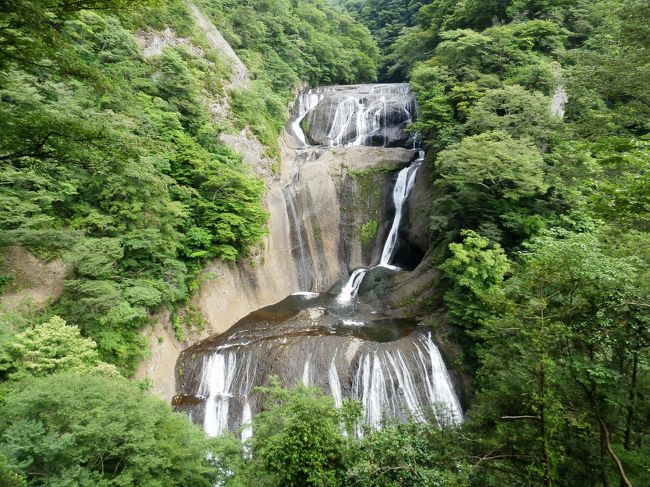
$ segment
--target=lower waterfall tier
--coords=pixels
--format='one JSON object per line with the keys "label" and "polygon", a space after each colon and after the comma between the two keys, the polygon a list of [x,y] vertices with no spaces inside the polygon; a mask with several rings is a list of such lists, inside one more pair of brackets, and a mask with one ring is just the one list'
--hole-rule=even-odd
{"label": "lower waterfall tier", "polygon": [[244,424],[261,409],[261,398],[252,391],[257,386],[267,385],[271,376],[277,376],[283,385],[290,386],[300,382],[319,387],[332,396],[336,405],[340,405],[343,398],[351,398],[362,402],[365,422],[372,428],[379,428],[383,419],[405,419],[410,417],[418,421],[437,420],[443,422],[462,420],[462,411],[446,368],[427,328],[417,326],[416,321],[390,318],[366,309],[355,310],[352,306],[341,305],[333,294],[300,293],[289,297],[277,304],[257,311],[244,318],[226,333],[206,340],[184,351],[179,360],[177,370],[178,395],[174,399],[175,407],[188,413],[193,421],[202,425],[209,435],[218,435],[230,430],[249,436],[251,430]]}

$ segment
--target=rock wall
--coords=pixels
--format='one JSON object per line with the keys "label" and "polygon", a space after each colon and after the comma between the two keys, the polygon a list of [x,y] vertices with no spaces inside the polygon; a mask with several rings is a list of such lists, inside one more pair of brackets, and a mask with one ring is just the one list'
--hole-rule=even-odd
{"label": "rock wall", "polygon": [[[364,249],[360,237],[360,228],[370,215],[376,215],[381,222],[386,209],[383,198],[395,170],[409,163],[416,155],[411,150],[395,148],[359,147],[345,149],[296,149],[290,136],[281,139],[282,161],[280,173],[267,183],[265,204],[270,216],[269,233],[260,247],[253,255],[236,263],[214,262],[204,270],[211,277],[203,281],[193,301],[205,318],[207,326],[203,332],[191,334],[182,344],[175,337],[171,323],[166,315],[145,333],[152,355],[137,368],[136,378],[151,380],[152,392],[170,401],[174,391],[174,366],[180,351],[210,335],[222,333],[252,311],[277,302],[296,291],[326,291],[355,267],[369,264],[372,250]],[[378,231],[373,243],[384,238]],[[302,239],[302,252],[299,244]]]}
{"label": "rock wall", "polygon": [[10,275],[13,279],[8,283],[5,290],[0,296],[0,311],[12,311],[27,307],[34,309],[39,309],[56,300],[63,292],[66,272],[66,267],[61,259],[46,261],[38,257],[23,246],[9,246],[4,249],[0,258],[0,274]]}

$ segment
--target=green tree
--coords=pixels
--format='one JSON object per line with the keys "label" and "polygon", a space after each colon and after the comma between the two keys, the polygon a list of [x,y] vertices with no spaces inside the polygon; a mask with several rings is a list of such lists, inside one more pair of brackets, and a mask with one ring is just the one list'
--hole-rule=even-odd
{"label": "green tree", "polygon": [[4,399],[0,424],[0,457],[6,457],[10,469],[24,475],[28,485],[41,486],[79,485],[84,486],[141,485],[146,486],[181,485],[212,486],[216,479],[216,471],[207,458],[212,447],[201,430],[188,422],[185,416],[172,412],[169,406],[158,399],[149,396],[134,385],[121,378],[111,378],[67,372],[24,381]]}
{"label": "green tree", "polygon": [[466,350],[465,365],[474,371],[477,366],[475,342],[477,337],[472,333],[479,328],[482,322],[492,315],[485,303],[493,298],[511,265],[502,248],[497,244],[491,245],[488,239],[471,230],[464,230],[460,232],[463,239],[462,243],[449,243],[450,256],[440,265],[440,269],[451,282],[451,287],[444,295],[450,323],[455,327],[459,340]]}
{"label": "green tree", "polygon": [[[569,478],[576,485],[608,484],[613,478],[628,486],[647,478],[647,465],[639,461],[648,445],[630,442],[628,453],[620,452],[626,438],[641,436],[648,426],[634,419],[635,412],[647,409],[638,403],[638,391],[647,387],[640,373],[648,353],[647,314],[643,311],[644,280],[646,265],[628,257],[608,255],[602,242],[593,234],[575,234],[558,231],[534,240],[527,248],[512,278],[504,283],[504,295],[493,301],[494,316],[484,322],[480,335],[485,342],[480,354],[482,365],[479,377],[480,390],[476,406],[470,413],[470,423],[476,421],[479,428],[487,428],[493,432],[484,437],[485,446],[496,465],[529,465],[527,469],[519,471],[506,469],[501,481],[512,482],[518,477],[550,484]],[[576,456],[582,459],[576,466],[573,462]],[[505,356],[510,366],[503,366]]]}
{"label": "green tree", "polygon": [[538,92],[530,92],[519,86],[515,85],[493,90],[488,90],[476,103],[470,110],[466,126],[469,133],[479,134],[491,131],[500,131],[509,133],[514,139],[527,139],[535,142],[539,148],[546,149],[551,139],[561,129],[561,120],[550,112],[550,99]]}
{"label": "green tree", "polygon": [[334,486],[343,485],[346,454],[346,441],[342,433],[345,428],[349,436],[353,435],[362,410],[357,403],[345,402],[339,410],[335,408],[332,398],[324,394],[320,389],[298,385],[290,389],[282,388],[275,379],[269,387],[256,389],[264,398],[264,409],[252,419],[253,436],[244,446],[232,436],[225,436],[217,440],[217,448],[214,459],[220,470],[220,481],[225,485],[236,487],[253,485],[274,486]]}
{"label": "green tree", "polygon": [[77,327],[67,325],[60,317],[54,316],[47,321],[17,334],[4,345],[4,349],[0,353],[0,369],[7,378],[14,381],[23,379],[33,376],[42,376],[66,370],[88,371],[99,365],[100,361],[95,342],[90,339],[82,337]]}
{"label": "green tree", "polygon": [[472,469],[466,456],[466,450],[458,438],[459,430],[450,425],[445,425],[441,428],[424,423],[411,422],[387,425],[384,429],[370,433],[350,444],[344,485],[374,487],[400,487],[408,485],[427,487],[466,487],[470,485],[469,478]]}
{"label": "green tree", "polygon": [[456,228],[475,228],[498,241],[501,230],[497,226],[506,227],[510,225],[504,217],[507,213],[516,209],[521,211],[533,203],[544,194],[548,187],[545,181],[543,158],[536,148],[525,140],[519,141],[504,132],[489,132],[467,137],[460,142],[452,145],[438,155],[436,162],[437,182],[446,192],[433,203],[437,214],[443,213],[446,217],[443,223],[446,227],[451,221]]}
{"label": "green tree", "polygon": [[324,395],[321,390],[300,385],[291,390],[283,389],[276,383],[270,387],[259,389],[266,396],[265,409],[254,418],[253,423],[254,436],[251,443],[252,467],[263,473],[275,480],[270,484],[295,487],[308,485],[329,486],[340,485],[343,465],[343,442],[338,411],[334,409],[331,397]]}

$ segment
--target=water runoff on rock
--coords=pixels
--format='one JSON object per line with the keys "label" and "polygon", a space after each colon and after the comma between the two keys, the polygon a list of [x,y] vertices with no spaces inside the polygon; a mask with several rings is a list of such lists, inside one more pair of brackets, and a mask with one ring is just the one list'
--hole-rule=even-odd
{"label": "water runoff on rock", "polygon": [[[395,214],[386,240],[382,252],[380,262],[376,267],[383,267],[395,270],[400,270],[395,266],[391,265],[396,247],[397,243],[399,230],[402,220],[404,205],[414,184],[418,170],[424,158],[424,151],[419,151],[419,156],[410,166],[406,167],[399,172],[393,191],[393,202],[395,209]],[[372,268],[360,268],[353,271],[348,280],[341,290],[336,300],[341,304],[351,304],[356,297],[365,276]]]}
{"label": "water runoff on rock", "polygon": [[[238,432],[244,440],[252,435],[250,420],[261,408],[261,397],[253,392],[256,386],[266,385],[271,376],[278,377],[282,385],[289,386],[299,383],[319,387],[331,396],[337,408],[346,397],[359,400],[363,407],[365,427],[380,428],[385,419],[432,421],[445,424],[462,420],[462,411],[446,367],[428,329],[420,327],[415,320],[392,318],[366,307],[355,306],[357,294],[364,277],[371,267],[354,270],[338,294],[298,291],[275,305],[260,309],[241,320],[225,333],[205,340],[183,351],[177,364],[177,394],[174,399],[175,408],[186,412],[194,422],[201,424],[209,435],[219,435],[229,430]],[[302,93],[297,102],[291,129],[302,143],[333,145],[412,143],[403,132],[405,120],[410,121],[415,111],[415,103],[405,84],[318,88]],[[397,249],[404,204],[413,186],[424,155],[421,151],[413,163],[399,172],[392,194],[395,214],[377,266],[399,271],[392,263]],[[297,260],[305,262],[304,241],[295,241]],[[309,272],[306,262],[297,263]],[[397,116],[399,106],[403,113]]]}
{"label": "water runoff on rock", "polygon": [[387,147],[407,145],[414,138],[403,130],[416,117],[416,105],[414,97],[409,93],[408,84],[404,83],[393,84],[376,84],[316,87],[300,93],[294,107],[294,121],[290,124],[291,130],[302,146],[321,146],[325,147],[366,145]]}

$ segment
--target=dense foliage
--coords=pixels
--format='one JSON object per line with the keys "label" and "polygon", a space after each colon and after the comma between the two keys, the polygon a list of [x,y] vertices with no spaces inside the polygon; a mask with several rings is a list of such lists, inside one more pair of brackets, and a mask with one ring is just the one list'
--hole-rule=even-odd
{"label": "dense foliage", "polygon": [[[219,28],[249,68],[251,82],[231,87],[229,67],[194,22],[190,7],[180,0],[149,2],[130,12],[124,0],[9,0],[0,5],[0,246],[23,245],[46,257],[63,256],[70,270],[61,299],[37,313],[4,312],[0,317],[0,478],[2,485],[279,485],[568,486],[650,485],[650,62],[650,6],[646,0],[339,0],[337,6],[325,0],[197,0],[196,4]],[[250,127],[274,158],[293,92],[301,84],[373,81],[379,74],[384,80],[408,78],[419,103],[419,117],[412,127],[427,149],[432,174],[431,258],[444,274],[442,288],[450,337],[462,350],[460,361],[474,384],[463,425],[403,423],[357,438],[359,407],[349,403],[337,410],[317,389],[266,387],[266,407],[253,421],[254,436],[244,444],[230,436],[209,443],[197,429],[118,375],[132,370],[143,352],[139,331],[158,309],[182,305],[196,284],[197,274],[208,259],[236,260],[260,242],[267,217],[260,203],[264,185],[242,165],[239,155],[219,141],[219,133]],[[146,58],[137,40],[169,26],[178,40]],[[14,276],[0,274],[0,288],[12,289]],[[215,105],[230,107],[230,115],[210,109]]]}
{"label": "dense foliage", "polygon": [[[243,444],[232,436],[226,436],[216,440],[215,461],[219,467],[221,484],[229,487],[246,486],[386,486],[395,487],[409,485],[432,487],[447,485],[461,487],[466,485],[470,469],[466,456],[456,439],[458,432],[450,423],[441,428],[414,422],[387,424],[381,431],[371,431],[361,424],[361,404],[345,401],[340,409],[335,409],[333,399],[318,389],[298,385],[291,389],[282,389],[275,382],[271,387],[259,389],[267,397],[264,411],[253,418],[253,437]],[[364,431],[361,439],[355,436],[358,431]],[[444,411],[439,411],[439,418],[445,418]]]}
{"label": "dense foliage", "polygon": [[413,24],[385,50],[390,72],[408,74],[420,106],[419,118],[412,128],[420,133],[434,171],[431,231],[435,259],[446,277],[445,299],[451,333],[462,347],[464,368],[474,376],[475,393],[459,441],[470,458],[469,485],[644,485],[650,482],[649,403],[650,322],[648,285],[650,200],[647,97],[650,11],[646,1],[506,1],[484,2],[436,0],[421,6]]}
{"label": "dense foliage", "polygon": [[0,415],[0,479],[4,477],[17,485],[54,486],[74,485],[83,486],[133,485],[154,486],[213,486],[217,471],[207,458],[212,446],[199,428],[188,423],[187,418],[180,414],[172,412],[169,406],[158,399],[151,397],[121,377],[107,377],[100,375],[79,375],[67,372],[25,381],[5,398]]}
{"label": "dense foliage", "polygon": [[[199,2],[199,6],[218,22],[246,62],[253,78],[251,87],[225,92],[230,76],[229,68],[202,31],[195,27],[189,6],[180,1],[149,3],[129,14],[120,0],[86,0],[79,2],[17,0],[3,3],[0,36],[0,236],[0,245],[24,245],[46,257],[64,256],[70,270],[64,294],[51,309],[97,342],[101,357],[130,373],[144,352],[138,332],[157,308],[181,306],[195,287],[197,274],[208,259],[236,260],[262,241],[267,217],[261,203],[264,184],[242,165],[240,156],[218,140],[219,132],[237,129],[225,114],[212,112],[213,103],[230,105],[234,122],[251,127],[273,154],[277,156],[277,137],[288,115],[288,103],[299,83],[349,82],[374,78],[376,53],[367,31],[339,9],[322,2]],[[145,57],[138,44],[147,30],[171,28],[181,40],[164,44],[159,53]]]}

